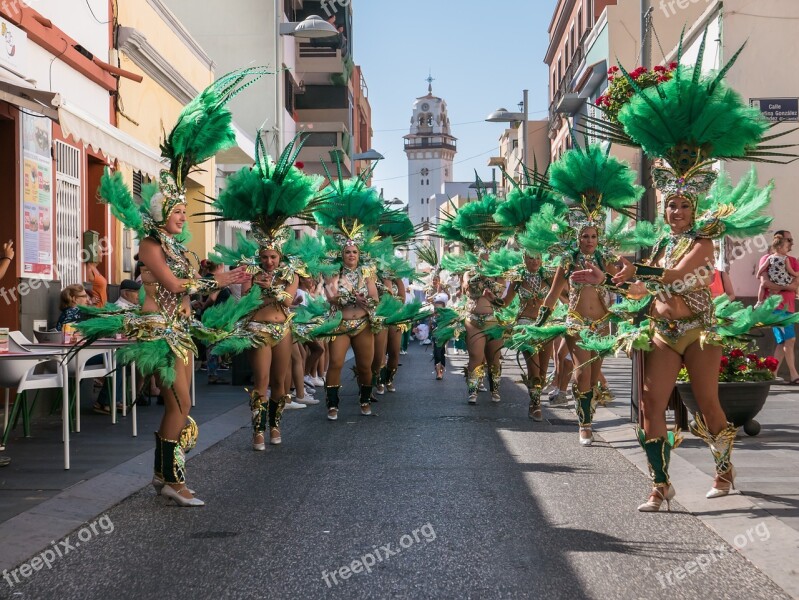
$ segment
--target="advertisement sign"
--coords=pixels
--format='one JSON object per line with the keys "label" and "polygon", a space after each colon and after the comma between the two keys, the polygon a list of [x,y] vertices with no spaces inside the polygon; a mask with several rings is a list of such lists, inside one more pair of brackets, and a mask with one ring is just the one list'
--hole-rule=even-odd
{"label": "advertisement sign", "polygon": [[21,76],[25,73],[26,67],[25,60],[27,56],[27,44],[28,40],[27,35],[24,31],[0,16],[0,65],[12,71]]}
{"label": "advertisement sign", "polygon": [[791,122],[799,122],[799,98],[757,98],[755,99],[750,99],[750,105],[759,109],[766,119],[772,122],[786,121]]}
{"label": "advertisement sign", "polygon": [[37,117],[27,113],[22,113],[22,192],[21,196],[22,242],[20,249],[22,257],[22,277],[53,279],[53,237],[52,233],[53,197],[53,163],[51,154],[52,142],[52,122],[47,117]]}

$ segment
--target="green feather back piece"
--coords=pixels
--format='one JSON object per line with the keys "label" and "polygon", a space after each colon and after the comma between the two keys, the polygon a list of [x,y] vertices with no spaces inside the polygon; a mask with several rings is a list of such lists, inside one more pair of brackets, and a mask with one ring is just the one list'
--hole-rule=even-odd
{"label": "green feather back piece", "polygon": [[215,245],[214,252],[208,256],[213,262],[233,267],[244,265],[260,266],[258,243],[240,231],[236,232],[236,250],[227,246]]}
{"label": "green feather back piece", "polygon": [[661,237],[662,231],[653,223],[646,221],[635,222],[624,215],[620,215],[609,224],[605,231],[604,236],[608,246],[626,252],[632,252],[640,248],[654,246]]}
{"label": "green feather back piece", "polygon": [[161,146],[162,156],[170,161],[170,170],[179,187],[185,186],[187,176],[196,166],[204,162],[222,150],[234,146],[236,142],[235,132],[232,128],[232,114],[225,105],[235,96],[263,76],[272,73],[261,66],[239,70],[223,75],[187,104],[182,111],[176,123]]}
{"label": "green feather back piece", "polygon": [[426,263],[434,269],[439,266],[440,260],[436,246],[431,243],[425,243],[417,246],[416,249],[417,258],[422,262]]}
{"label": "green feather back piece", "polygon": [[[726,171],[720,173],[718,178],[709,192],[698,205],[697,230],[701,230],[711,224],[718,221],[722,224],[725,235],[742,238],[758,235],[767,231],[773,220],[771,216],[764,213],[771,201],[771,195],[775,186],[773,180],[764,187],[759,187],[756,169],[752,167],[748,173],[743,177],[737,186],[733,187],[729,175]],[[729,207],[735,208],[731,213]]]}
{"label": "green feather back piece", "polygon": [[728,342],[737,339],[744,339],[751,329],[761,327],[782,327],[791,326],[799,321],[799,312],[787,315],[775,313],[776,308],[782,301],[782,297],[778,295],[771,296],[759,305],[744,307],[741,302],[730,302],[725,294],[715,299],[716,315],[719,324],[716,332]]}
{"label": "green feather back piece", "polygon": [[469,202],[457,210],[453,220],[451,224],[465,236],[474,240],[479,240],[484,248],[490,248],[509,236],[512,230],[511,228],[500,224],[493,219],[500,205],[501,201],[493,194],[484,194],[480,199]]}
{"label": "green feather back piece", "polygon": [[558,214],[553,205],[545,205],[535,219],[529,221],[524,232],[517,236],[517,241],[527,254],[543,254],[549,252],[557,257],[563,252],[562,242],[569,234],[571,229],[567,219],[562,214]]}
{"label": "green feather back piece", "polygon": [[524,265],[524,257],[521,252],[502,247],[500,250],[490,253],[489,259],[483,262],[481,270],[482,274],[487,277],[506,278],[510,277]]}
{"label": "green feather back piece", "polygon": [[557,161],[550,166],[549,182],[553,189],[564,197],[582,204],[587,212],[592,212],[598,209],[611,209],[633,217],[631,210],[643,193],[644,188],[636,184],[636,173],[624,162],[609,154],[609,148],[596,144],[589,144],[585,149],[577,145],[566,153]]}
{"label": "green feather back piece", "polygon": [[508,194],[506,200],[498,206],[494,219],[502,226],[514,229],[518,232],[522,232],[531,218],[539,214],[543,207],[547,205],[553,205],[555,214],[565,215],[568,209],[566,205],[559,196],[547,185],[531,181],[530,185],[523,187],[517,184],[512,178],[508,178],[515,186]]}
{"label": "green feather back piece", "polygon": [[323,166],[329,182],[328,186],[322,190],[321,202],[314,212],[314,217],[322,227],[335,230],[342,230],[342,226],[349,231],[355,222],[368,229],[372,230],[376,229],[384,212],[384,206],[376,189],[372,187],[368,187],[366,183],[372,172],[373,168],[367,170],[354,178],[343,179],[341,175],[341,165],[337,162],[338,172],[338,178],[334,179],[327,166],[324,162]]}
{"label": "green feather back piece", "polygon": [[453,274],[462,274],[477,267],[478,261],[476,255],[468,251],[465,255],[444,254],[441,258],[440,265],[442,269],[448,271]]}
{"label": "green feather back piece", "polygon": [[286,255],[295,256],[305,265],[308,272],[312,278],[332,276],[340,270],[340,263],[328,261],[328,255],[336,252],[337,248],[330,248],[325,242],[333,242],[324,236],[314,236],[303,234],[297,239],[291,239],[284,245],[283,250]]}
{"label": "green feather back piece", "polygon": [[378,233],[381,238],[390,239],[394,246],[405,244],[413,240],[415,233],[415,227],[405,211],[386,211],[381,219],[381,222],[378,227]]}
{"label": "green feather back piece", "polygon": [[242,353],[246,351],[251,350],[254,346],[250,338],[231,336],[215,344],[211,349],[211,354],[218,356],[223,356],[227,355],[234,356]]}

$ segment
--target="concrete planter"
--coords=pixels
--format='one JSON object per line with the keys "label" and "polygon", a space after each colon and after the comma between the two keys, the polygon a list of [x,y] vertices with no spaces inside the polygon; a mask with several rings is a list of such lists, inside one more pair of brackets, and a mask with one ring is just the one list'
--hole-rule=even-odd
{"label": "concrete planter", "polygon": [[[773,381],[763,381],[761,382],[719,382],[719,396],[721,405],[729,421],[738,427],[742,426],[747,435],[754,436],[760,432],[761,426],[754,418],[763,407],[768,396]],[[676,383],[683,403],[690,412],[694,414],[699,410],[689,382]]]}

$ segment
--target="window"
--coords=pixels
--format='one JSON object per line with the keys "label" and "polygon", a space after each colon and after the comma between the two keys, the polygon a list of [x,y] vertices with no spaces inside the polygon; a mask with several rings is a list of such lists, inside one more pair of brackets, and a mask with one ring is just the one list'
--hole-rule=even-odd
{"label": "window", "polygon": [[55,144],[56,160],[56,224],[57,274],[62,286],[82,283],[81,258],[82,223],[80,173],[81,153],[79,149],[57,140]]}
{"label": "window", "polygon": [[570,56],[574,54],[576,52],[575,33],[573,25],[572,27],[569,36],[571,48],[571,52]]}
{"label": "window", "polygon": [[583,27],[582,8],[580,8],[578,12],[577,20],[578,28],[578,40],[582,40],[583,34]]}

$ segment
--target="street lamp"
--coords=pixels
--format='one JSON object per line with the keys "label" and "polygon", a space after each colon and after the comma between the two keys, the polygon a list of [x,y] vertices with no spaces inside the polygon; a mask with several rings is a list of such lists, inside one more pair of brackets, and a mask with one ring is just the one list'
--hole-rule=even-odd
{"label": "street lamp", "polygon": [[520,123],[522,127],[522,163],[526,169],[528,158],[528,127],[529,115],[528,90],[524,89],[523,93],[522,112],[511,112],[504,108],[500,108],[487,116],[485,122]]}
{"label": "street lamp", "polygon": [[372,148],[367,151],[362,153],[354,154],[352,157],[353,160],[378,161],[384,159],[384,156]]}
{"label": "street lamp", "polygon": [[315,15],[311,15],[303,21],[299,22],[294,22],[280,23],[279,30],[280,35],[290,35],[299,38],[304,38],[306,39],[332,37],[339,34],[338,30],[330,23]]}

